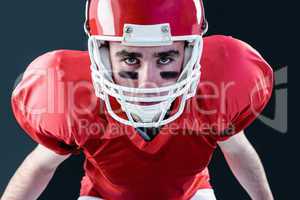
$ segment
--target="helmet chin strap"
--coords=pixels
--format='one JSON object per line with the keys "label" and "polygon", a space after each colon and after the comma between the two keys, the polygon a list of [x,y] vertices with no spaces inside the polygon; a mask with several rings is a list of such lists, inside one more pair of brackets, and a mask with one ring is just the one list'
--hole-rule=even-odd
{"label": "helmet chin strap", "polygon": [[170,108],[171,106],[172,105],[168,102],[163,102],[151,105],[139,105],[126,102],[124,102],[119,104],[123,105],[122,106],[122,110],[127,113],[131,113],[130,114],[134,120],[135,119],[136,121],[143,122],[145,123],[158,121],[162,114],[166,113]]}

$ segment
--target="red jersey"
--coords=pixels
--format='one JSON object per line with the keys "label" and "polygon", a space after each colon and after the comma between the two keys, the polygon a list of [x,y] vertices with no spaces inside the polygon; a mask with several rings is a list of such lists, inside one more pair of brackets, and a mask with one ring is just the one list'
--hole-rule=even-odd
{"label": "red jersey", "polygon": [[[81,195],[89,195],[111,200],[125,199],[162,200],[170,199],[175,200],[186,200],[191,198],[198,189],[205,188],[210,188],[207,168],[218,141],[222,141],[246,128],[253,121],[266,105],[271,96],[273,83],[273,71],[257,51],[242,41],[227,36],[211,36],[204,38],[204,50],[201,61],[201,77],[196,96],[188,100],[183,114],[174,121],[162,127],[157,136],[150,142],[144,141],[134,128],[117,122],[109,115],[103,102],[95,96],[91,81],[89,52],[81,51],[59,50],[42,55],[29,65],[21,81],[15,89],[12,95],[12,108],[18,122],[33,140],[62,155],[82,151],[86,158],[84,167],[85,171],[85,176],[82,181]],[[113,109],[119,109],[119,105],[112,99]],[[172,107],[176,110],[177,100]]]}

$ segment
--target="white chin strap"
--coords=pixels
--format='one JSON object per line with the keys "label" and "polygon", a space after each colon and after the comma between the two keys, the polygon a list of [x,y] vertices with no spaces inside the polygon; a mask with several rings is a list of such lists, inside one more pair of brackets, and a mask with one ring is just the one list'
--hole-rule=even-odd
{"label": "white chin strap", "polygon": [[158,121],[160,116],[162,116],[162,112],[167,112],[170,108],[171,104],[167,102],[163,102],[152,105],[138,105],[130,103],[124,102],[126,103],[122,103],[120,102],[123,111],[129,113],[135,121],[138,121],[144,123],[151,123],[155,121]]}
{"label": "white chin strap", "polygon": [[[198,35],[171,37],[171,32],[168,24],[162,24],[146,26],[134,25],[129,24],[124,27],[124,37],[94,36],[90,36],[88,45],[91,63],[92,78],[96,94],[100,98],[105,102],[108,113],[116,120],[126,125],[137,127],[158,127],[171,122],[178,118],[182,114],[187,99],[195,95],[197,86],[200,79],[200,59],[202,52],[203,44],[202,37]],[[123,45],[134,46],[155,46],[170,45],[175,41],[184,41],[189,43],[185,48],[184,63],[182,72],[177,81],[172,85],[156,88],[131,88],[118,85],[113,82],[108,48],[102,44],[106,41],[120,41]],[[127,119],[120,116],[113,110],[110,100],[110,96],[116,99],[121,106],[122,110],[126,113]],[[172,103],[176,98],[180,98],[181,101],[175,113],[171,116],[165,117]],[[161,96],[149,97],[149,94],[165,94]],[[145,105],[141,102],[150,103],[150,105]]]}

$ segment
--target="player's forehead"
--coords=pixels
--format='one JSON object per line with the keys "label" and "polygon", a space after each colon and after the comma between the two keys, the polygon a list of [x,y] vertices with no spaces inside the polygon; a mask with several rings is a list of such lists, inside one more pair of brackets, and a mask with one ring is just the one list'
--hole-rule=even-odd
{"label": "player's forehead", "polygon": [[182,51],[183,53],[185,43],[183,41],[179,41],[177,42],[173,42],[173,44],[169,45],[159,46],[149,47],[145,47],[127,46],[121,44],[123,43],[117,42],[109,42],[110,50],[113,53],[122,51],[133,52],[138,52],[144,54],[150,54],[154,55],[156,53],[167,52],[178,51],[178,53],[182,54]]}

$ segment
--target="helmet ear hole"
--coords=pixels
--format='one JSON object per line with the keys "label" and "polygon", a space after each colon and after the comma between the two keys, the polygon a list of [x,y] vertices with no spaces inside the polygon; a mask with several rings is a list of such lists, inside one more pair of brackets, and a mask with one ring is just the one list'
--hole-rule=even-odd
{"label": "helmet ear hole", "polygon": [[89,23],[90,22],[89,17],[90,1],[91,0],[86,0],[85,13],[85,19],[84,26],[84,30],[87,36],[89,37],[91,36],[90,31],[91,31]]}
{"label": "helmet ear hole", "polygon": [[205,35],[207,33],[208,29],[208,21],[205,19],[204,18],[202,25],[202,35]]}

